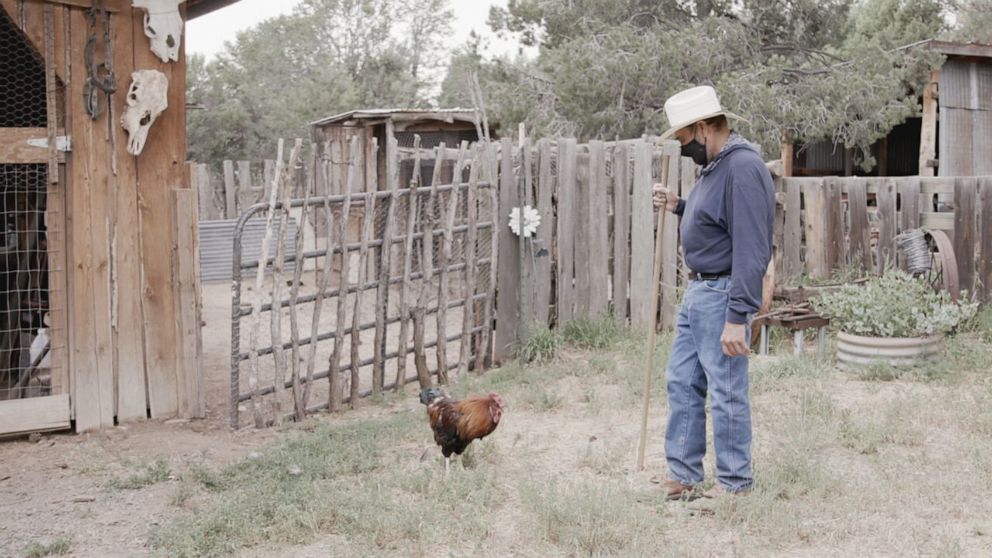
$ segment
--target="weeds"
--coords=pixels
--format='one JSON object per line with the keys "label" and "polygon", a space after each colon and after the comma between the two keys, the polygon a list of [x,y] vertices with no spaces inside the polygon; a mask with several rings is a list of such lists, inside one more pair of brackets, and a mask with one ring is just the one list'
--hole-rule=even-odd
{"label": "weeds", "polygon": [[609,316],[597,319],[582,319],[573,321],[566,324],[561,329],[562,338],[567,344],[584,349],[597,350],[604,350],[612,348],[623,339],[625,333],[612,317]]}
{"label": "weeds", "polygon": [[560,333],[556,330],[546,328],[542,328],[532,332],[524,343],[517,349],[517,358],[523,362],[543,364],[554,360],[557,356],[563,345],[563,339]]}
{"label": "weeds", "polygon": [[114,478],[108,484],[109,488],[123,490],[138,490],[168,480],[170,472],[167,460],[163,459],[158,459],[150,463],[142,464],[141,471],[125,478]]}
{"label": "weeds", "polygon": [[71,542],[67,537],[62,536],[50,543],[46,544],[34,542],[27,547],[24,551],[25,558],[43,558],[49,556],[56,556],[69,555],[71,548]]}

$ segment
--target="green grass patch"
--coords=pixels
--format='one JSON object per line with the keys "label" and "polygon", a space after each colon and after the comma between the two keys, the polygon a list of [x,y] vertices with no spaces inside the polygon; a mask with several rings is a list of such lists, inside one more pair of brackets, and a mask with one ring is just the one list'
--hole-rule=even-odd
{"label": "green grass patch", "polygon": [[550,362],[556,358],[563,345],[564,341],[561,334],[556,330],[545,328],[533,330],[525,342],[520,346],[516,352],[517,359],[527,363],[536,363],[540,364]]}
{"label": "green grass patch", "polygon": [[626,329],[618,325],[613,317],[607,316],[597,319],[583,319],[575,320],[564,325],[561,329],[561,336],[568,345],[591,350],[604,350],[612,348],[628,335]]}

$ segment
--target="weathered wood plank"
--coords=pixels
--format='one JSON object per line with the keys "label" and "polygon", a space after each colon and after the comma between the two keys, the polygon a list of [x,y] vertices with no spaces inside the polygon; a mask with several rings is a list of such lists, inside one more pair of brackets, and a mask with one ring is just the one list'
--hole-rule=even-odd
{"label": "weathered wood plank", "polygon": [[406,228],[403,252],[402,279],[399,302],[400,321],[396,377],[393,388],[398,392],[405,385],[408,348],[410,317],[411,276],[414,248],[414,233],[418,215],[419,197],[416,192],[420,185],[422,168],[420,144],[421,139],[419,135],[414,135],[415,157],[412,176],[406,198]]}
{"label": "weathered wood plank", "polygon": [[812,278],[823,278],[829,276],[828,260],[827,217],[825,213],[826,205],[823,182],[821,179],[811,179],[802,181],[802,189],[805,211],[806,267],[806,271]]}
{"label": "weathered wood plank", "polygon": [[541,218],[533,247],[534,255],[534,278],[535,284],[534,307],[534,323],[545,326],[549,325],[549,311],[551,302],[552,272],[552,261],[550,255],[552,247],[554,227],[554,212],[552,201],[554,190],[554,178],[552,174],[552,147],[550,139],[542,139],[538,144],[538,176],[536,184],[536,193],[537,209]]}
{"label": "weathered wood plank", "polygon": [[613,190],[614,196],[613,266],[612,275],[614,317],[618,324],[626,326],[629,315],[628,299],[629,295],[630,259],[631,178],[629,170],[629,152],[626,143],[615,146],[613,153],[614,186]]}
{"label": "weathered wood plank", "polygon": [[878,252],[877,265],[877,272],[882,273],[889,267],[895,265],[897,260],[895,238],[897,227],[897,193],[895,180],[891,178],[884,178],[877,194],[877,208],[879,220],[879,235],[877,245]]}
{"label": "weathered wood plank", "polygon": [[[47,128],[0,128],[0,136],[3,140],[0,144],[0,163],[7,164],[44,164],[49,162],[49,151],[47,147],[32,146],[27,141],[32,140],[47,141],[48,133]],[[64,130],[59,130],[57,135],[65,135]],[[64,155],[60,155],[59,159],[64,161]]]}
{"label": "weathered wood plank", "polygon": [[646,141],[641,140],[634,144],[634,166],[631,220],[631,264],[630,287],[630,309],[632,327],[646,329],[654,323],[650,313],[650,308],[653,298],[652,282],[654,245],[654,213],[652,201],[652,146]]}
{"label": "weathered wood plank", "polygon": [[[351,372],[349,405],[354,408],[359,400],[361,391],[360,372],[360,356],[362,313],[362,301],[364,289],[360,287],[356,292],[353,304],[350,345],[350,366]],[[367,263],[370,243],[372,239],[376,213],[374,192],[366,192],[364,196],[362,226],[358,263],[358,275],[357,284],[362,287],[366,284],[368,269]],[[377,304],[376,309],[377,321],[380,313],[384,313]],[[381,361],[375,362],[381,366]],[[389,251],[384,248],[383,253]]]}
{"label": "weathered wood plank", "polygon": [[920,204],[921,186],[919,177],[902,177],[898,179],[897,187],[899,195],[900,231],[914,229],[919,227],[920,215]]}
{"label": "weathered wood plank", "polygon": [[920,212],[920,227],[928,229],[936,229],[949,232],[954,230],[956,220],[954,212]]}
{"label": "weathered wood plank", "polygon": [[[144,10],[132,10],[132,31],[136,48],[126,49],[128,58],[133,54],[135,68],[159,70],[167,76],[169,83],[167,118],[160,118],[150,130],[144,149],[144,156],[137,158],[138,172],[138,190],[141,230],[143,273],[143,306],[145,325],[145,351],[152,418],[166,418],[177,415],[178,407],[177,398],[175,308],[175,270],[171,262],[170,253],[176,232],[172,230],[170,213],[162,210],[170,205],[170,187],[186,187],[188,182],[185,177],[186,143],[185,65],[164,63],[144,46]],[[81,62],[75,68],[84,68]],[[118,95],[127,89],[121,88]]]}
{"label": "weathered wood plank", "polygon": [[850,229],[849,263],[854,267],[867,271],[873,270],[872,257],[870,246],[870,232],[867,209],[866,179],[857,178],[848,181],[848,206]]}
{"label": "weathered wood plank", "polygon": [[499,248],[499,232],[502,228],[499,204],[498,179],[497,175],[498,145],[492,142],[486,142],[484,151],[484,172],[490,185],[487,189],[489,218],[495,224],[489,229],[490,241],[490,262],[488,266],[488,274],[487,296],[484,301],[483,320],[483,331],[481,337],[482,347],[476,352],[476,370],[482,371],[486,365],[491,365],[494,340],[493,331],[494,321],[493,316],[496,299],[496,289]]}
{"label": "weathered wood plank", "polygon": [[980,293],[983,301],[988,302],[992,301],[992,177],[980,177],[979,182],[979,196],[980,216],[981,220],[979,224],[980,252],[979,262],[977,270],[977,276],[982,285]]}
{"label": "weathered wood plank", "polygon": [[[439,252],[438,309],[436,319],[437,344],[435,348],[438,381],[442,384],[447,384],[449,380],[447,354],[447,315],[449,292],[449,268],[453,260],[454,226],[458,211],[459,195],[458,189],[451,189],[447,195],[447,201],[442,194],[439,205],[441,209],[440,221],[444,231],[441,248]],[[452,177],[461,177],[467,152],[468,142],[462,141]]]}
{"label": "weathered wood plank", "polygon": [[801,257],[802,235],[801,212],[801,184],[794,180],[784,179],[785,193],[785,223],[783,243],[784,250],[783,259],[784,278],[795,278],[802,274],[803,268]]}
{"label": "weathered wood plank", "polygon": [[957,177],[955,181],[954,203],[955,211],[955,222],[953,236],[954,251],[958,265],[958,271],[959,285],[970,293],[974,292],[976,262],[975,257],[976,237],[975,239],[976,219],[977,179],[973,177]]}
{"label": "weathered wood plank", "polygon": [[919,161],[919,176],[934,176],[934,168],[928,163],[936,158],[938,99],[938,90],[940,78],[940,70],[932,70],[930,80],[924,90],[923,97],[923,107]]}
{"label": "weathered wood plank", "polygon": [[847,259],[846,254],[847,245],[844,227],[840,181],[836,178],[827,178],[824,182],[826,233],[828,241],[827,264],[829,270],[835,270],[846,264]]}
{"label": "weathered wood plank", "polygon": [[574,285],[575,241],[577,218],[577,147],[576,140],[571,138],[561,138],[558,142],[558,216],[556,224],[557,232],[557,248],[554,252],[557,259],[556,306],[558,325],[562,325],[574,319],[575,290]]}
{"label": "weathered wood plank", "polygon": [[508,137],[501,140],[501,156],[499,190],[499,207],[496,221],[499,225],[499,254],[497,302],[497,316],[493,352],[493,361],[498,364],[510,358],[521,326],[518,306],[520,286],[520,267],[517,238],[507,226],[503,226],[512,208],[519,206],[519,195],[513,172],[513,143]]}
{"label": "weathered wood plank", "polygon": [[[467,210],[466,270],[463,288],[463,297],[464,301],[462,329],[457,372],[460,376],[467,372],[471,354],[472,331],[475,325],[474,315],[476,310],[476,306],[472,299],[476,292],[478,219],[477,185],[479,170],[479,161],[482,156],[482,150],[476,145],[472,152],[472,162],[467,191]],[[550,295],[550,268],[545,277],[548,284],[548,298]],[[546,302],[544,308],[548,308]]]}
{"label": "weathered wood plank", "polygon": [[588,286],[589,299],[588,316],[597,318],[607,314],[609,310],[609,239],[607,227],[608,211],[608,186],[606,172],[605,147],[602,141],[594,140],[589,143],[590,155],[585,207],[586,211],[589,235]]}
{"label": "weathered wood plank", "polygon": [[[350,255],[346,247],[347,243],[353,193],[350,187],[345,187],[344,192],[344,198],[339,219],[339,241],[341,246],[339,284],[339,292],[337,298],[336,321],[334,335],[334,344],[332,352],[329,358],[329,388],[328,411],[333,412],[340,412],[343,398],[343,379],[341,375],[341,356],[343,349],[348,292],[350,281]],[[347,173],[347,184],[352,184],[354,176],[357,176],[357,166],[353,160],[348,164]],[[357,143],[353,140],[351,152],[355,152]]]}
{"label": "weathered wood plank", "polygon": [[178,295],[176,299],[177,333],[178,392],[179,415],[184,418],[199,418],[205,415],[202,358],[201,313],[199,272],[198,213],[196,192],[190,188],[173,188],[172,192],[173,200],[173,217],[177,233],[175,248],[175,256],[177,264],[177,289]]}
{"label": "weathered wood plank", "polygon": [[223,177],[225,200],[225,219],[235,219],[238,217],[237,196],[237,188],[235,180],[234,162],[226,159],[223,163]]}

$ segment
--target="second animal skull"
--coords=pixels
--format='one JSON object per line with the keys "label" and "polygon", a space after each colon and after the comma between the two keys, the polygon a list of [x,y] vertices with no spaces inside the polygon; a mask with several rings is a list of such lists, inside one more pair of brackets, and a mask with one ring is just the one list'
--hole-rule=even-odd
{"label": "second animal skull", "polygon": [[122,127],[128,132],[129,138],[127,148],[128,152],[133,155],[139,155],[143,150],[150,128],[160,114],[168,108],[168,77],[158,70],[140,70],[132,73],[132,81],[126,97],[126,107],[121,119]]}

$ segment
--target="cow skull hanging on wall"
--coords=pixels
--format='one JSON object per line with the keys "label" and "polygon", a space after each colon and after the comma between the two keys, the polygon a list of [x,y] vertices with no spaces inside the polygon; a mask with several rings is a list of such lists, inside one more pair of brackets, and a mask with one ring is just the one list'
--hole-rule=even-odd
{"label": "cow skull hanging on wall", "polygon": [[184,23],[178,6],[186,0],[133,0],[132,6],[136,8],[142,8],[146,10],[144,21],[144,32],[151,42],[151,49],[163,62],[178,61]]}
{"label": "cow skull hanging on wall", "polygon": [[150,128],[157,118],[168,106],[168,79],[165,74],[157,70],[141,70],[131,73],[132,82],[126,96],[126,107],[121,119],[121,124],[128,133],[129,137],[127,149],[130,154],[137,156],[142,152]]}

